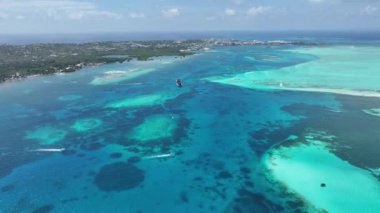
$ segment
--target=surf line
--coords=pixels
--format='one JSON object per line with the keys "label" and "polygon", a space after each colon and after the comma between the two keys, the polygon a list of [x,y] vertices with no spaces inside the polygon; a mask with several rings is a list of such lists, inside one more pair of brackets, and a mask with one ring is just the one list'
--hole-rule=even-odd
{"label": "surf line", "polygon": [[171,157],[175,155],[174,153],[167,153],[169,154],[164,154],[149,156],[142,158],[145,159],[149,159],[160,158],[164,158]]}
{"label": "surf line", "polygon": [[135,82],[137,83],[116,83],[116,85],[128,86],[131,85],[141,85],[144,83],[140,82]]}

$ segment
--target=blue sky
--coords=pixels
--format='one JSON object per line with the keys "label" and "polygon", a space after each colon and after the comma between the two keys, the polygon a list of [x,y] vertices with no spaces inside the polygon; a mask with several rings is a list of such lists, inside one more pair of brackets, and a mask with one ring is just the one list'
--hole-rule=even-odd
{"label": "blue sky", "polygon": [[111,32],[162,31],[193,31],[226,30],[270,31],[275,30],[380,30],[380,0],[255,0],[131,0],[110,0],[104,1],[96,0],[0,0],[0,34],[17,33],[62,33]]}

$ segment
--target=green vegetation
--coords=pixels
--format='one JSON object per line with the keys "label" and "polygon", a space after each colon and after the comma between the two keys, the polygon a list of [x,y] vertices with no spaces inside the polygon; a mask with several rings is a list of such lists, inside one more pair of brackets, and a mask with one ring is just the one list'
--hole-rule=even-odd
{"label": "green vegetation", "polygon": [[101,42],[74,44],[42,44],[20,45],[0,45],[0,82],[10,79],[15,79],[32,75],[50,74],[60,72],[72,72],[88,66],[93,66],[106,63],[111,63],[128,61],[134,58],[138,60],[148,60],[152,57],[167,56],[184,56],[191,55],[195,52],[201,50],[206,50],[210,47],[221,46],[245,46],[264,45],[268,46],[289,45],[312,46],[317,45],[317,43],[278,41],[268,41],[246,40],[242,41],[236,40],[219,40],[212,39],[208,40],[165,41],[144,41],[112,42]]}
{"label": "green vegetation", "polygon": [[42,44],[20,45],[0,45],[0,82],[10,79],[14,79],[34,75],[49,74],[59,72],[72,72],[87,66],[100,65],[98,64],[121,62],[130,60],[136,58],[139,60],[147,60],[152,57],[161,56],[184,56],[193,54],[194,51],[200,48],[201,41],[185,41],[181,42],[171,41],[142,41],[140,42],[103,42],[76,44]]}

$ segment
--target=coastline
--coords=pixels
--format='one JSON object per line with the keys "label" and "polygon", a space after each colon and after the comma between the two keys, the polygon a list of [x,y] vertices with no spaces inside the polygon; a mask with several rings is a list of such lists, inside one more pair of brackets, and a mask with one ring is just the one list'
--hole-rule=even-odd
{"label": "coastline", "polygon": [[[5,79],[0,79],[0,85],[5,83],[9,83],[14,82],[26,80],[43,76],[52,75],[64,75],[70,73],[79,71],[87,68],[98,67],[106,64],[115,63],[120,63],[118,62],[112,62],[108,63],[96,63],[80,66],[82,67],[78,67],[69,71],[61,71],[45,73],[34,74],[30,75],[22,76],[17,76]],[[68,69],[70,67],[69,65]]]}
{"label": "coastline", "polygon": [[[37,75],[45,75],[57,73],[65,73],[74,72],[81,69],[94,66],[98,66],[103,64],[120,63],[133,60],[147,61],[154,57],[167,56],[174,56],[183,57],[194,54],[198,50],[197,41],[190,41],[182,43],[177,43],[173,41],[143,41],[141,42],[99,42],[79,44],[41,44],[19,45],[0,45],[0,83],[6,81],[20,79],[30,76]],[[181,51],[185,49],[190,51]],[[121,55],[126,57],[119,57]]]}
{"label": "coastline", "polygon": [[313,42],[274,40],[269,41],[249,40],[211,39],[205,40],[193,40],[177,41],[173,40],[151,41],[135,41],[113,42],[98,42],[78,44],[66,44],[58,43],[44,44],[14,45],[0,44],[0,83],[24,78],[29,76],[38,75],[47,75],[57,73],[65,73],[74,72],[84,68],[105,64],[116,63],[122,63],[126,61],[135,60],[145,61],[150,60],[155,57],[169,56],[184,57],[193,55],[200,51],[208,51],[211,47],[234,46],[284,46],[288,45],[303,46],[315,46],[321,44]]}

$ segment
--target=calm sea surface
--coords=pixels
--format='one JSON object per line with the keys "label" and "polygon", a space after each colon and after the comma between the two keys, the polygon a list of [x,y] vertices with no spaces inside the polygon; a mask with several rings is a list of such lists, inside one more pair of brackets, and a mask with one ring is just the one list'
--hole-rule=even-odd
{"label": "calm sea surface", "polygon": [[[69,74],[31,77],[27,79],[0,84],[0,212],[296,212],[348,212],[380,212],[380,102],[375,84],[365,88],[364,77],[380,78],[380,68],[375,60],[364,56],[380,53],[375,35],[327,36],[313,37],[309,35],[295,36],[285,34],[276,37],[290,40],[297,38],[325,43],[322,47],[268,46],[219,47],[184,58],[160,57],[147,62],[134,61],[88,68]],[[309,72],[319,81],[312,81],[303,75],[293,77],[292,68],[298,73]],[[183,88],[178,88],[175,84],[175,78],[182,78]],[[271,73],[285,71],[286,76],[265,74],[269,69]],[[332,58],[334,67],[329,62],[317,63],[325,58]],[[322,64],[328,64],[332,72],[326,71]],[[274,35],[266,38],[261,35],[264,40],[277,39]],[[357,48],[353,53],[343,48]],[[375,95],[367,97],[357,91]],[[346,82],[339,82],[339,74]],[[323,76],[314,70],[323,70]],[[239,39],[255,37],[248,35]],[[273,84],[279,88],[266,87]],[[299,48],[312,49],[307,52]],[[372,70],[368,74],[362,70]]]}

